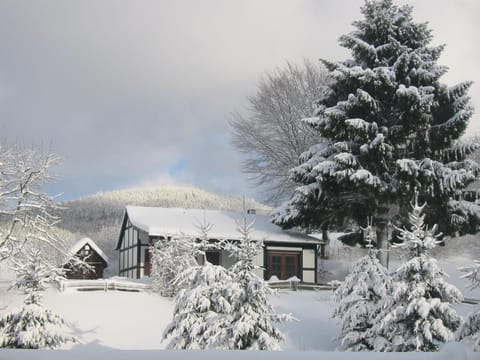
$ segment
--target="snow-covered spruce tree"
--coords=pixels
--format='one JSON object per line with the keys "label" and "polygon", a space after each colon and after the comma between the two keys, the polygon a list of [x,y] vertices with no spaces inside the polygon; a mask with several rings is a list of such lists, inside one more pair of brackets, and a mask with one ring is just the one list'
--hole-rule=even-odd
{"label": "snow-covered spruce tree", "polygon": [[440,344],[454,339],[454,333],[460,325],[462,320],[452,307],[452,303],[459,303],[463,298],[459,290],[454,286],[447,283],[444,279],[447,275],[438,265],[436,260],[429,255],[429,251],[439,243],[436,233],[436,226],[430,229],[425,225],[423,210],[425,205],[419,207],[417,197],[412,210],[409,214],[410,230],[404,229],[398,229],[402,243],[397,246],[407,250],[407,261],[400,266],[392,275],[393,284],[392,295],[377,318],[372,329],[372,335],[375,339],[374,344],[374,351],[437,351]]}
{"label": "snow-covered spruce tree", "polygon": [[226,349],[227,347],[222,336],[226,325],[225,316],[231,312],[232,273],[223,267],[205,262],[204,264],[188,268],[181,273],[174,281],[177,285],[182,288],[176,296],[173,318],[164,330],[163,339],[169,341],[167,348],[172,349]]}
{"label": "snow-covered spruce tree", "polygon": [[431,46],[432,34],[426,23],[417,23],[412,19],[412,6],[395,6],[391,0],[367,0],[361,9],[364,19],[352,23],[356,29],[340,38],[340,45],[350,50],[353,58],[342,62],[323,61],[335,80],[317,104],[316,116],[303,120],[317,131],[321,143],[313,146],[300,157],[301,165],[292,169],[291,173],[298,186],[295,194],[286,206],[280,208],[273,221],[283,226],[319,226],[327,208],[338,216],[347,216],[362,223],[367,214],[372,214],[376,220],[378,247],[386,247],[388,220],[398,214],[406,221],[409,201],[412,197],[414,188],[419,189],[421,198],[430,204],[426,222],[438,221],[444,234],[459,228],[466,230],[469,220],[478,221],[478,208],[459,199],[459,193],[479,172],[478,164],[464,157],[479,147],[477,143],[459,141],[474,110],[467,92],[472,82],[448,86],[440,82],[441,76],[447,72],[447,67],[436,64],[445,46]]}
{"label": "snow-covered spruce tree", "polygon": [[[458,335],[458,339],[461,340],[467,339],[472,343],[472,347],[474,351],[480,351],[480,306],[477,310],[470,313],[465,320],[465,321],[461,326]],[[460,270],[466,273],[463,277],[471,281],[470,289],[480,288],[480,260],[475,260],[471,266],[461,268]]]}
{"label": "snow-covered spruce tree", "polygon": [[279,350],[279,342],[283,340],[283,335],[273,324],[293,320],[292,315],[282,314],[277,314],[270,303],[269,298],[274,292],[263,279],[255,273],[261,268],[254,264],[254,260],[263,244],[251,238],[254,223],[248,224],[244,209],[244,215],[237,228],[240,234],[240,241],[228,244],[227,248],[237,261],[231,269],[234,284],[233,291],[230,296],[231,310],[225,318],[225,330],[221,343],[226,344],[228,349],[239,350],[249,349],[258,350]]}
{"label": "snow-covered spruce tree", "polygon": [[193,266],[197,266],[197,262],[194,256],[194,239],[191,237],[181,235],[159,240],[152,246],[151,251],[152,256],[151,260],[152,268],[151,276],[153,290],[164,296],[174,296],[181,288],[185,284],[182,282],[173,282],[173,279],[178,276],[181,272]]}
{"label": "snow-covered spruce tree", "polygon": [[189,267],[180,273],[173,281],[174,286],[181,288],[175,298],[175,305],[173,318],[164,331],[163,340],[169,340],[168,349],[225,349],[221,336],[226,325],[224,316],[231,311],[230,301],[232,289],[235,285],[232,281],[233,274],[221,266],[213,265],[206,260],[205,252],[215,246],[209,240],[209,232],[213,226],[205,221],[199,227],[200,236],[195,246],[196,257],[201,257],[201,265]]}
{"label": "snow-covered spruce tree", "polygon": [[66,334],[66,324],[62,318],[42,306],[40,292],[45,290],[48,283],[58,283],[63,277],[63,273],[61,269],[52,266],[42,258],[40,250],[36,248],[27,250],[25,262],[15,261],[15,268],[17,276],[12,288],[19,289],[23,289],[26,295],[23,306],[18,310],[14,310],[3,315],[0,319],[0,347],[37,349],[38,348],[56,348],[67,342],[76,342],[75,338]]}
{"label": "snow-covered spruce tree", "polygon": [[334,311],[332,316],[341,319],[341,333],[339,337],[342,349],[348,351],[367,351],[373,349],[373,339],[371,339],[369,331],[372,327],[375,319],[380,312],[385,300],[388,296],[391,288],[391,278],[386,268],[381,264],[377,258],[377,251],[372,244],[375,235],[371,222],[366,229],[364,229],[364,234],[368,249],[368,254],[357,261],[343,283],[338,287],[334,294],[334,299],[338,304]]}

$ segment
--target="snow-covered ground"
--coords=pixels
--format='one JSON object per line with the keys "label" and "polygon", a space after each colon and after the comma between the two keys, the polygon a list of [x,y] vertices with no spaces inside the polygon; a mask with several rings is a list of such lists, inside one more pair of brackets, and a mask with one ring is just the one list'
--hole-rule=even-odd
{"label": "snow-covered ground", "polygon": [[[65,345],[64,351],[14,350],[0,350],[0,360],[45,359],[137,359],[165,358],[170,359],[222,359],[226,356],[224,352],[178,351],[159,352],[153,350],[161,350],[166,346],[161,341],[161,332],[171,318],[173,308],[171,300],[145,292],[136,293],[115,291],[82,291],[68,290],[61,293],[51,290],[44,295],[45,305],[64,317],[71,325],[74,333],[82,343]],[[331,291],[296,291],[283,290],[271,300],[278,312],[292,312],[299,321],[280,325],[287,339],[281,348],[287,351],[278,353],[256,353],[254,358],[265,359],[289,359],[293,357],[301,359],[318,359],[320,351],[327,351],[327,359],[371,359],[376,357],[383,359],[466,359],[471,360],[479,358],[476,354],[465,352],[464,348],[455,344],[448,345],[438,354],[382,354],[342,353],[334,351],[337,344],[334,339],[338,332],[338,324],[329,317],[334,307]],[[23,296],[17,293],[2,294],[2,299],[8,299],[11,307],[20,303]],[[229,352],[228,357],[232,359],[244,359],[247,354],[243,352]],[[472,305],[463,304],[456,307],[463,316],[472,309]]]}
{"label": "snow-covered ground", "polygon": [[[183,359],[187,358],[206,359],[224,358],[225,354],[221,352],[167,352],[163,350],[166,344],[160,340],[164,328],[171,318],[173,310],[172,300],[148,292],[94,291],[77,291],[72,288],[60,293],[52,289],[44,293],[44,305],[64,317],[71,325],[74,334],[81,342],[77,344],[68,344],[60,351],[44,351],[0,350],[0,359],[71,359],[144,359],[165,357],[175,359]],[[334,305],[331,291],[297,291],[281,290],[271,301],[278,312],[292,313],[299,321],[279,325],[287,338],[282,347],[286,352],[255,354],[255,358],[276,359],[299,358],[316,359],[320,356],[319,352],[328,352],[327,359],[371,359],[376,357],[384,359],[480,359],[479,355],[465,351],[464,347],[458,344],[447,344],[440,353],[428,354],[402,354],[348,353],[334,352],[337,346],[335,338],[340,330],[336,321],[330,318]],[[467,282],[460,278],[458,267],[468,265],[471,260],[469,256],[457,255],[442,259],[439,264],[450,274],[450,282],[458,286],[467,298],[480,298],[480,288],[473,291],[466,289]],[[21,304],[24,295],[14,291],[6,291],[9,281],[5,279],[4,272],[0,272],[0,301],[0,312],[4,312],[6,306],[11,309]],[[461,304],[454,306],[462,316],[473,310],[475,305]],[[232,352],[227,355],[233,359],[245,357],[245,352]],[[344,267],[348,267],[348,262],[344,262]]]}

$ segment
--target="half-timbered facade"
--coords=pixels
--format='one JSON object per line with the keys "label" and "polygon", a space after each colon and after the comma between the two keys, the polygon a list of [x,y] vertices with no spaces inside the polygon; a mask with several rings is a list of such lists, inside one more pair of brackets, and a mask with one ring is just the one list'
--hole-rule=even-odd
{"label": "half-timbered facade", "polygon": [[[232,241],[238,241],[240,236],[237,230],[237,221],[241,219],[242,214],[228,211],[127,206],[125,211],[119,238],[116,248],[119,252],[119,275],[131,278],[140,278],[150,275],[150,246],[160,239],[168,239],[179,235],[195,237],[199,236],[199,225],[205,221],[213,226],[209,234],[211,241],[223,240]],[[257,257],[256,263],[263,268],[263,278],[268,279],[275,276],[282,280],[295,276],[305,283],[316,283],[317,277],[317,254],[321,241],[302,233],[290,230],[283,230],[270,222],[268,216],[257,214],[246,214],[249,222],[254,221],[254,228],[250,236],[255,240],[263,241],[264,247]],[[224,250],[206,252],[207,260],[214,264],[230,267],[236,261]]]}

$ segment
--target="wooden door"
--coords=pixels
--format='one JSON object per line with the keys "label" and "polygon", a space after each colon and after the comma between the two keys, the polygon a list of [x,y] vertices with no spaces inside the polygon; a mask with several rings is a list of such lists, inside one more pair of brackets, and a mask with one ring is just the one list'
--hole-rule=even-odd
{"label": "wooden door", "polygon": [[151,248],[149,245],[144,251],[144,276],[150,276],[151,274]]}
{"label": "wooden door", "polygon": [[268,279],[273,275],[277,276],[281,280],[285,280],[294,276],[300,278],[300,253],[290,252],[269,252],[267,260],[267,267]]}

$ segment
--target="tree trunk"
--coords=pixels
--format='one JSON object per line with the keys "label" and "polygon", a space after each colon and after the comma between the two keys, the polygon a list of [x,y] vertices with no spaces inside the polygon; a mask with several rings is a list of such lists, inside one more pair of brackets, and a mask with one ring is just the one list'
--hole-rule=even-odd
{"label": "tree trunk", "polygon": [[329,246],[330,238],[329,240],[328,227],[328,223],[324,223],[322,226],[322,236],[323,244],[320,249],[321,250],[321,254],[320,255],[322,259],[326,259],[326,247]]}
{"label": "tree trunk", "polygon": [[378,207],[375,218],[376,230],[377,243],[377,247],[380,251],[378,253],[378,257],[382,265],[386,266],[388,269],[388,233],[389,215],[389,211],[388,206],[382,205]]}

